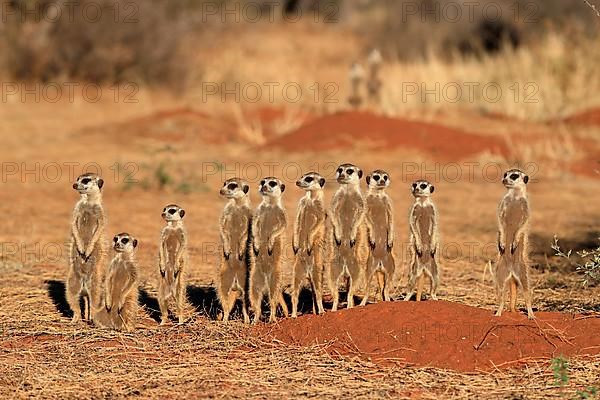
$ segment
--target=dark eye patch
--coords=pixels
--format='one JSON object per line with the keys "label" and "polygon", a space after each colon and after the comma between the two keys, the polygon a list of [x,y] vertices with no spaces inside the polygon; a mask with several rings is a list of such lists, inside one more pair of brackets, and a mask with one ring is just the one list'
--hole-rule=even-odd
{"label": "dark eye patch", "polygon": [[519,178],[519,175],[515,173],[514,173],[510,175],[510,178],[513,180],[515,180]]}
{"label": "dark eye patch", "polygon": [[92,180],[89,178],[86,178],[82,179],[82,184],[87,184]]}
{"label": "dark eye patch", "polygon": [[412,185],[413,189],[416,189],[417,187],[417,183],[413,183]]}
{"label": "dark eye patch", "polygon": [[423,190],[427,188],[427,184],[423,183],[420,185],[421,190],[422,189]]}
{"label": "dark eye patch", "polygon": [[234,190],[239,186],[235,183],[231,183],[226,187],[230,190]]}
{"label": "dark eye patch", "polygon": [[340,174],[344,171],[343,170],[342,168],[338,168],[337,171],[338,174]]}
{"label": "dark eye patch", "polygon": [[114,244],[115,243],[118,242],[118,238],[116,235],[113,239]]}
{"label": "dark eye patch", "polygon": [[347,169],[346,171],[347,175],[352,175],[354,172],[354,170],[352,169]]}
{"label": "dark eye patch", "polygon": [[272,188],[275,188],[277,186],[277,182],[273,181],[270,181],[268,185]]}
{"label": "dark eye patch", "polygon": [[380,176],[378,175],[373,175],[373,179],[376,181],[379,181],[380,180]]}
{"label": "dark eye patch", "polygon": [[129,239],[126,237],[125,237],[121,239],[121,243],[125,245],[129,242]]}
{"label": "dark eye patch", "polygon": [[310,183],[314,181],[314,178],[310,176],[309,176],[305,178],[305,182],[308,183]]}
{"label": "dark eye patch", "polygon": [[168,213],[172,215],[174,215],[176,213],[176,209],[172,208],[168,210]]}
{"label": "dark eye patch", "polygon": [[504,178],[506,178],[508,174],[507,172],[505,173],[504,174]]}
{"label": "dark eye patch", "polygon": [[265,180],[261,180],[260,183],[261,186],[264,186],[265,184]]}
{"label": "dark eye patch", "polygon": [[387,181],[388,180],[388,176],[386,175],[384,175],[383,178],[384,181]]}

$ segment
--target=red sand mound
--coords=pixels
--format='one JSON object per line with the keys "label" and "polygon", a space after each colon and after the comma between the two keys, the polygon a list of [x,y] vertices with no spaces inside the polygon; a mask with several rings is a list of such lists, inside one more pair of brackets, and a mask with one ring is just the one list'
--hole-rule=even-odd
{"label": "red sand mound", "polygon": [[374,115],[366,112],[344,112],[321,117],[306,124],[295,131],[270,141],[267,145],[282,148],[289,151],[324,150],[331,150],[357,147],[356,139],[371,142],[372,147],[379,148],[387,148],[404,147],[416,149],[430,154],[439,159],[448,160],[459,160],[475,154],[487,151],[498,154],[506,155],[507,151],[505,143],[499,138],[479,135],[439,125],[423,122],[405,120]]}
{"label": "red sand mound", "polygon": [[296,319],[286,319],[275,325],[266,325],[258,328],[259,334],[268,340],[275,339],[288,344],[303,346],[328,343],[325,347],[326,351],[333,355],[359,356],[382,365],[394,365],[398,364],[444,368],[465,372],[518,366],[530,361],[548,359],[561,355],[568,356],[600,354],[600,316],[584,316],[545,312],[538,312],[536,320],[531,321],[521,314],[508,313],[497,319],[492,311],[444,301],[408,302],[401,301],[382,303],[326,314],[321,316],[309,315]]}

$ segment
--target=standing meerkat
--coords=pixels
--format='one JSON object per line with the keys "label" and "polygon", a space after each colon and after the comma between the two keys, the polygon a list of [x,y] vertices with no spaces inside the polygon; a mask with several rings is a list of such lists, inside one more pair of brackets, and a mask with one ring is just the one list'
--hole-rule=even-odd
{"label": "standing meerkat", "polygon": [[246,298],[248,273],[253,259],[249,251],[250,229],[252,221],[252,211],[250,207],[249,186],[246,182],[238,178],[233,178],[224,182],[223,186],[220,191],[220,195],[228,199],[221,216],[219,225],[223,249],[221,261],[218,290],[217,291],[220,302],[223,308],[223,321],[228,321],[231,312],[238,297],[242,298],[242,310],[244,322],[249,323]]}
{"label": "standing meerkat", "polygon": [[439,284],[439,249],[438,212],[431,198],[435,189],[432,184],[424,180],[420,180],[412,183],[412,191],[415,201],[409,212],[409,230],[411,262],[409,268],[409,291],[404,300],[410,300],[416,289],[416,301],[421,301],[425,277],[429,277],[431,281],[430,293],[432,300],[437,300],[437,288]]}
{"label": "standing meerkat", "polygon": [[364,245],[364,229],[365,203],[360,188],[360,180],[363,174],[361,169],[351,164],[341,164],[336,171],[336,177],[339,187],[333,197],[331,207],[331,218],[333,229],[332,258],[330,263],[328,276],[330,289],[332,293],[333,301],[332,311],[337,311],[339,300],[339,289],[340,281],[343,277],[348,276],[348,300],[347,307],[351,309],[354,305],[354,293],[364,267],[361,258],[361,249]]}
{"label": "standing meerkat", "polygon": [[362,105],[363,101],[360,88],[364,78],[365,73],[363,67],[357,62],[353,62],[350,67],[349,75],[348,75],[350,82],[350,94],[348,98],[348,102],[350,106],[356,109]]}
{"label": "standing meerkat", "polygon": [[292,297],[292,317],[296,318],[300,291],[304,279],[308,279],[312,290],[313,298],[313,313],[321,315],[324,311],[322,297],[322,285],[324,266],[323,249],[324,245],[326,212],[324,204],[324,193],[323,189],[326,181],[324,177],[315,172],[311,172],[304,175],[296,182],[297,186],[306,191],[305,195],[300,199],[294,227],[293,244],[293,249],[295,256],[295,260],[293,268]]}
{"label": "standing meerkat", "polygon": [[184,273],[187,265],[187,233],[183,224],[183,219],[185,214],[185,210],[177,205],[171,204],[164,207],[161,216],[165,220],[166,224],[161,231],[160,237],[159,254],[158,262],[160,275],[158,289],[158,298],[161,315],[161,324],[165,324],[168,320],[168,300],[173,299],[176,303],[177,317],[180,324],[184,322],[184,311],[186,300],[186,290]]}
{"label": "standing meerkat", "polygon": [[115,254],[106,273],[104,285],[104,292],[101,301],[101,306],[96,315],[95,321],[98,325],[115,329],[130,331],[135,327],[135,320],[137,309],[137,299],[138,267],[135,258],[135,250],[139,241],[127,233],[121,233],[114,236],[113,241],[113,247]]}
{"label": "standing meerkat", "polygon": [[277,304],[281,305],[286,318],[288,314],[287,307],[284,301],[280,285],[282,264],[284,238],[287,225],[287,216],[282,203],[282,194],[285,190],[285,185],[278,178],[268,177],[261,180],[259,190],[262,200],[256,211],[252,221],[252,246],[255,257],[255,262],[252,268],[249,282],[250,300],[254,315],[253,323],[259,322],[261,315],[261,306],[263,295],[267,293],[270,305],[270,322],[276,322]]}
{"label": "standing meerkat", "polygon": [[369,74],[367,82],[367,89],[370,102],[374,104],[379,104],[381,97],[381,93],[382,82],[379,75],[381,65],[383,60],[381,54],[379,50],[375,48],[371,52],[368,57],[367,61],[369,68]]}
{"label": "standing meerkat", "polygon": [[66,299],[73,313],[72,321],[77,322],[81,320],[80,298],[83,297],[83,317],[86,321],[93,317],[91,312],[97,301],[98,269],[104,254],[103,234],[106,223],[106,218],[102,203],[102,197],[101,192],[104,182],[97,174],[87,173],[79,176],[72,187],[80,193],[80,200],[75,204],[71,226],[69,258],[69,271],[66,286]]}
{"label": "standing meerkat", "polygon": [[394,240],[394,222],[392,202],[386,191],[391,182],[388,173],[382,170],[376,170],[366,177],[368,190],[365,201],[366,207],[366,217],[367,235],[370,249],[367,260],[365,292],[361,305],[366,305],[368,300],[370,283],[374,275],[376,275],[382,299],[390,302],[389,287],[395,271],[395,261],[392,252]]}
{"label": "standing meerkat", "polygon": [[511,169],[505,173],[502,182],[507,190],[498,207],[498,241],[499,257],[494,274],[499,305],[496,315],[501,316],[504,307],[507,284],[510,283],[510,310],[516,313],[517,288],[521,286],[524,295],[529,319],[535,319],[532,307],[532,297],[529,276],[528,241],[528,226],[530,211],[526,188],[529,178],[525,173],[517,169]]}

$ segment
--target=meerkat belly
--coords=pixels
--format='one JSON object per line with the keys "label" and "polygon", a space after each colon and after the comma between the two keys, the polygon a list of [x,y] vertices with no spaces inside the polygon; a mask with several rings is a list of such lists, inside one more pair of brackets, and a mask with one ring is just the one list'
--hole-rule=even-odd
{"label": "meerkat belly", "polygon": [[301,248],[305,248],[309,245],[310,237],[311,233],[316,229],[319,218],[319,215],[323,212],[313,205],[309,205],[305,207],[304,216],[304,220],[301,222],[299,234],[299,244]]}
{"label": "meerkat belly", "polygon": [[80,237],[83,243],[89,243],[91,240],[98,225],[98,220],[92,209],[87,208],[83,210],[80,217],[78,228]]}
{"label": "meerkat belly", "polygon": [[242,240],[246,243],[247,237],[242,238],[244,231],[247,231],[249,222],[247,213],[241,209],[232,214],[230,226],[229,231],[231,247],[232,252],[236,254],[240,251],[239,247]]}
{"label": "meerkat belly", "polygon": [[173,230],[166,235],[165,241],[166,257],[167,265],[173,267],[176,263],[176,259],[175,259],[177,252],[181,246],[179,236],[176,231]]}
{"label": "meerkat belly", "polygon": [[352,227],[354,223],[356,216],[359,211],[357,208],[357,202],[349,196],[345,196],[341,202],[341,205],[339,209],[339,213],[341,233],[343,237],[348,238],[351,234]]}
{"label": "meerkat belly", "polygon": [[433,231],[434,211],[432,207],[420,207],[415,210],[416,214],[417,222],[417,228],[419,232],[424,252],[429,252],[432,242],[433,235]]}
{"label": "meerkat belly", "polygon": [[112,288],[110,288],[112,297],[114,299],[119,298],[121,295],[128,282],[129,274],[126,268],[121,265],[115,272],[112,280],[113,284]]}
{"label": "meerkat belly", "polygon": [[269,212],[264,215],[261,219],[260,224],[260,235],[259,239],[262,247],[267,249],[269,239],[273,232],[275,226],[277,226],[278,222],[277,214],[274,212]]}
{"label": "meerkat belly", "polygon": [[387,243],[388,228],[388,224],[386,210],[386,205],[382,201],[378,201],[378,199],[370,198],[367,203],[368,207],[369,218],[372,222],[372,226],[373,232],[372,231],[373,238],[377,244]]}
{"label": "meerkat belly", "polygon": [[508,202],[505,212],[505,234],[507,243],[510,243],[514,240],[516,231],[522,227],[523,222],[525,218],[521,204],[517,202]]}

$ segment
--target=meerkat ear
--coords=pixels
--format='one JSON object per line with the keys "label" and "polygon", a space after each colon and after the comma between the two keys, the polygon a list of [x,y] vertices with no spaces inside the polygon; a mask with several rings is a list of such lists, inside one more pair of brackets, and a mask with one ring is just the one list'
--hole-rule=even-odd
{"label": "meerkat ear", "polygon": [[132,243],[134,248],[136,248],[138,244],[138,240],[137,239],[133,239],[133,242]]}
{"label": "meerkat ear", "polygon": [[527,184],[529,180],[529,178],[526,174],[523,179],[525,184]]}
{"label": "meerkat ear", "polygon": [[368,186],[370,183],[371,178],[369,175],[366,177],[366,182]]}
{"label": "meerkat ear", "polygon": [[104,184],[104,181],[101,177],[98,181],[98,186],[101,190]]}
{"label": "meerkat ear", "polygon": [[283,193],[285,190],[285,186],[286,188],[285,184],[282,183],[281,186],[281,192]]}
{"label": "meerkat ear", "polygon": [[432,184],[430,187],[430,193],[433,193],[435,190],[435,188]]}
{"label": "meerkat ear", "polygon": [[320,187],[323,188],[326,182],[325,178],[320,178],[319,181]]}
{"label": "meerkat ear", "polygon": [[359,179],[361,179],[363,175],[363,173],[361,169],[358,169],[358,173]]}
{"label": "meerkat ear", "polygon": [[243,191],[246,195],[248,193],[250,188],[249,187],[248,185],[243,185]]}
{"label": "meerkat ear", "polygon": [[182,208],[179,212],[180,216],[180,218],[183,218],[185,214],[185,210],[183,209]]}

